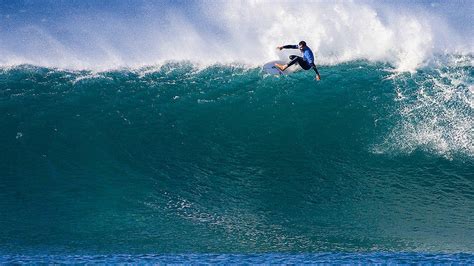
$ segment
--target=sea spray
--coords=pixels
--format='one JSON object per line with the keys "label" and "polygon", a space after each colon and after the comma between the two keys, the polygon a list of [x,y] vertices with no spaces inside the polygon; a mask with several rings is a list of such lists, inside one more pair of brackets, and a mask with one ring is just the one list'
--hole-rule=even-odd
{"label": "sea spray", "polygon": [[[290,51],[277,51],[274,47],[285,44],[294,44],[304,39],[315,53],[317,64],[330,65],[361,59],[380,62],[389,62],[399,71],[413,71],[423,66],[436,54],[472,54],[472,35],[469,28],[462,28],[449,22],[450,17],[439,10],[449,14],[450,8],[454,8],[460,12],[456,17],[471,21],[473,13],[464,14],[470,9],[459,2],[459,7],[450,7],[450,3],[422,8],[400,2],[396,4],[369,2],[336,1],[329,3],[325,1],[306,1],[297,3],[282,1],[228,1],[173,3],[162,2],[153,4],[138,0],[132,7],[117,3],[114,7],[90,9],[87,2],[44,4],[47,8],[31,4],[12,3],[13,7],[0,11],[0,18],[6,26],[1,28],[2,41],[0,45],[0,65],[7,66],[25,64],[72,69],[110,70],[125,67],[139,68],[144,66],[161,64],[169,60],[176,61],[187,60],[201,64],[210,65],[221,63],[244,63],[255,67],[276,59],[287,59]],[[55,19],[45,19],[53,14]]]}

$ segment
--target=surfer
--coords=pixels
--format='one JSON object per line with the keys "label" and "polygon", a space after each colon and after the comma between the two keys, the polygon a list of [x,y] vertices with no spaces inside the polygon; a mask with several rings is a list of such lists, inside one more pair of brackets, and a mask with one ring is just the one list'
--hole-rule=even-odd
{"label": "surfer", "polygon": [[305,41],[300,41],[298,45],[287,45],[276,47],[280,50],[285,49],[298,49],[302,52],[302,57],[300,56],[294,55],[290,55],[289,58],[291,61],[285,65],[275,63],[275,66],[282,71],[283,71],[293,64],[297,63],[305,70],[309,70],[311,67],[316,73],[316,80],[320,80],[321,78],[319,73],[314,63],[314,57],[313,53],[309,47],[307,46]]}

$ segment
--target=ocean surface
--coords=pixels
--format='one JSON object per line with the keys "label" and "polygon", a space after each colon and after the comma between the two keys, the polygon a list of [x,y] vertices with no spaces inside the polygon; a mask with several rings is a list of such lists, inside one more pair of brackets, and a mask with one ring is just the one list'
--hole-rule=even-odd
{"label": "ocean surface", "polygon": [[395,252],[470,253],[474,251],[474,218],[473,74],[472,57],[452,56],[439,67],[425,67],[414,73],[396,74],[385,64],[356,61],[321,68],[323,78],[319,83],[313,80],[313,75],[303,71],[280,77],[266,75],[258,68],[247,68],[236,65],[216,65],[200,69],[190,63],[179,62],[134,70],[126,69],[106,72],[70,71],[24,65],[0,70],[0,144],[2,149],[0,191],[0,234],[1,252],[5,254],[180,254],[234,253]]}
{"label": "ocean surface", "polygon": [[[114,4],[85,1],[0,1],[0,263],[277,263],[403,264],[418,263],[474,264],[474,63],[472,2],[402,1],[395,3],[375,1],[320,2],[250,1],[118,1]],[[284,60],[295,51],[274,49],[277,45],[292,44],[304,39],[313,50],[322,81],[315,81],[311,70],[278,77],[263,73],[261,66],[267,61]]]}

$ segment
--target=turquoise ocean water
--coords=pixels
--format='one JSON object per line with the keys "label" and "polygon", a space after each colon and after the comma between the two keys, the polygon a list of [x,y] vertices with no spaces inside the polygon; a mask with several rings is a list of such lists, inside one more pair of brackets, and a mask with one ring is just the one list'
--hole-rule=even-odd
{"label": "turquoise ocean water", "polygon": [[317,83],[307,71],[279,77],[265,75],[260,69],[238,65],[216,65],[200,68],[188,62],[170,62],[161,66],[100,72],[63,70],[25,65],[0,69],[0,174],[0,250],[3,262],[118,262],[175,261],[228,262],[245,261],[254,263],[319,261],[360,262],[472,262],[474,223],[473,75],[472,58],[452,55],[413,73],[395,73],[389,64],[356,61],[321,67],[323,80]]}
{"label": "turquoise ocean water", "polygon": [[[390,1],[356,0],[352,1],[218,0],[157,1],[139,0],[92,1],[4,0],[0,2],[0,263],[109,263],[222,263],[276,264],[319,263],[350,264],[410,264],[415,263],[474,264],[474,28],[473,1],[408,0]],[[312,50],[323,80],[315,82],[313,70],[277,77],[265,74],[261,68],[268,61],[284,60],[300,51],[275,49],[281,45],[296,44],[303,39]]]}

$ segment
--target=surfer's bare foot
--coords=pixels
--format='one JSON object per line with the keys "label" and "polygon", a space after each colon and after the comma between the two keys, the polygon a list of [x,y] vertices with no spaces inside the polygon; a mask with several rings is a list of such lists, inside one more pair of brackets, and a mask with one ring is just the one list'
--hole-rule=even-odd
{"label": "surfer's bare foot", "polygon": [[282,71],[283,71],[288,67],[286,65],[282,65],[277,63],[275,63],[275,66]]}

